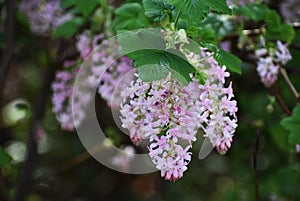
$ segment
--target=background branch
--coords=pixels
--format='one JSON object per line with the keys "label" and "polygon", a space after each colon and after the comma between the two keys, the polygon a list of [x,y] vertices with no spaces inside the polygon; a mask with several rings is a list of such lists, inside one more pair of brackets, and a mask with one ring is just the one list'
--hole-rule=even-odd
{"label": "background branch", "polygon": [[300,104],[300,96],[298,92],[291,81],[285,69],[284,68],[280,68],[280,72],[284,79],[287,84],[295,97],[298,103],[299,102]]}
{"label": "background branch", "polygon": [[255,195],[256,201],[259,201],[260,197],[259,192],[259,175],[257,161],[258,153],[259,149],[260,135],[260,131],[258,127],[256,129],[256,137],[255,148],[253,156],[253,164],[255,172]]}
{"label": "background branch", "polygon": [[275,95],[276,99],[284,111],[289,117],[290,115],[291,117],[292,113],[289,108],[288,108],[280,95],[278,91],[277,82],[276,82],[273,87],[273,94]]}
{"label": "background branch", "polygon": [[15,0],[7,0],[5,1],[5,5],[7,16],[6,14],[5,31],[5,42],[4,47],[0,61],[0,99],[1,99],[3,92],[7,75],[12,62],[13,54],[14,50],[15,36],[15,15],[14,17],[15,9]]}
{"label": "background branch", "polygon": [[51,84],[54,78],[56,69],[62,64],[62,58],[61,54],[67,46],[62,42],[61,42],[58,49],[56,54],[56,58],[54,62],[54,65],[50,65],[46,72],[45,72],[42,86],[37,97],[31,121],[30,122],[29,131],[26,150],[26,157],[21,175],[17,184],[15,188],[15,194],[14,201],[24,201],[27,193],[31,185],[32,181],[32,177],[37,157],[37,142],[35,137],[36,129],[39,124],[40,120],[41,120],[46,109],[46,105],[50,94],[51,88]]}

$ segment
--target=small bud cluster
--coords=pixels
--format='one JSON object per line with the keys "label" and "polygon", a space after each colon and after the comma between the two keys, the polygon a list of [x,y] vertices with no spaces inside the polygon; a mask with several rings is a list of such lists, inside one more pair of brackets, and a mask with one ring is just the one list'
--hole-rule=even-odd
{"label": "small bud cluster", "polygon": [[276,48],[265,48],[257,49],[255,52],[256,57],[258,58],[257,67],[258,68],[256,68],[261,80],[265,87],[271,87],[276,81],[278,76],[280,65],[284,65],[292,58],[290,53],[288,49],[281,41],[277,41],[276,44],[277,44]]}

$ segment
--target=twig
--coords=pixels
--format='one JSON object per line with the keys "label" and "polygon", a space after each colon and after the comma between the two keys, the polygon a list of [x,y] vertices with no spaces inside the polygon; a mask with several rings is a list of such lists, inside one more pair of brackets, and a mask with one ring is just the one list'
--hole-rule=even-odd
{"label": "twig", "polygon": [[5,3],[6,10],[7,16],[6,16],[5,37],[5,45],[0,62],[0,99],[1,99],[5,84],[7,75],[12,62],[13,54],[14,50],[15,34],[15,16],[14,18],[15,1],[13,0],[6,0]]}
{"label": "twig", "polygon": [[27,142],[26,153],[26,158],[24,163],[23,170],[21,174],[18,182],[15,188],[15,194],[14,201],[24,201],[26,197],[28,189],[29,189],[32,181],[32,177],[35,164],[37,157],[37,144],[35,136],[36,129],[38,125],[44,114],[48,98],[51,88],[51,84],[54,78],[56,68],[61,65],[62,61],[61,60],[61,52],[66,48],[64,43],[60,43],[59,47],[56,54],[56,59],[54,63],[54,66],[50,65],[46,73],[45,71],[44,77],[43,84],[41,88],[37,97],[31,121],[30,120],[29,133]]}
{"label": "twig", "polygon": [[280,95],[278,91],[277,83],[275,83],[273,87],[273,92],[276,98],[276,99],[282,108],[288,116],[291,116],[292,114],[289,108],[288,108],[283,100]]}
{"label": "twig", "polygon": [[1,167],[0,169],[0,200],[3,201],[8,201],[7,195],[6,194],[6,190],[5,181],[2,174]]}
{"label": "twig", "polygon": [[295,97],[298,103],[299,102],[300,104],[300,96],[296,89],[295,88],[293,84],[289,78],[287,73],[285,69],[284,68],[280,68],[280,72],[284,79],[287,84]]}
{"label": "twig", "polygon": [[253,164],[255,172],[255,193],[256,201],[259,201],[260,197],[259,192],[259,174],[257,164],[257,158],[259,149],[260,135],[260,131],[258,127],[256,129],[256,139],[255,148],[253,156]]}

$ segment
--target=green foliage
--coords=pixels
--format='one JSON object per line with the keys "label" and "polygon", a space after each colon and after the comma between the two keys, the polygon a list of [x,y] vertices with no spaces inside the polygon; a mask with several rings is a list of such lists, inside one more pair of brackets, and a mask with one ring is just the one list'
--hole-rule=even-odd
{"label": "green foliage", "polygon": [[287,129],[290,133],[289,134],[289,143],[293,145],[300,144],[300,105],[298,104],[294,109],[291,117],[284,118],[281,122],[281,125]]}
{"label": "green foliage", "polygon": [[231,15],[232,13],[232,11],[228,6],[226,2],[226,0],[211,0],[207,1],[203,1],[202,3],[204,3],[208,6],[213,10],[217,12],[218,13]]}
{"label": "green foliage", "polygon": [[270,9],[266,6],[262,4],[248,4],[244,6],[236,6],[233,11],[234,11],[234,14],[238,15],[242,15],[248,17],[248,18],[253,20],[256,21],[264,20],[266,15],[266,13],[268,13]]}
{"label": "green foliage", "polygon": [[[118,36],[118,41],[121,48],[122,54],[126,54],[129,58],[133,59],[136,67],[144,66],[143,67],[139,69],[139,74],[142,74],[145,81],[151,81],[160,79],[163,75],[167,75],[166,70],[172,71],[173,75],[177,77],[183,84],[187,84],[191,80],[189,74],[195,71],[194,67],[185,59],[184,55],[177,50],[173,49],[166,49],[166,45],[161,34],[158,29],[149,31],[143,30],[132,32],[127,32],[122,34]],[[157,75],[159,74],[155,72],[162,72],[162,75]],[[145,66],[152,68],[148,70]],[[156,64],[151,66],[150,64]],[[164,68],[159,70],[158,68]],[[150,75],[149,72],[153,72]]]}
{"label": "green foliage", "polygon": [[185,19],[187,19],[193,21],[199,21],[199,22],[206,18],[209,12],[209,9],[207,5],[202,3],[202,0],[169,0],[169,2],[171,5],[175,5],[180,12],[182,13],[182,17]]}
{"label": "green foliage", "polygon": [[0,165],[6,165],[10,163],[12,159],[12,157],[4,151],[2,147],[0,147]]}
{"label": "green foliage", "polygon": [[231,18],[220,17],[220,16],[215,14],[211,14],[202,22],[200,23],[200,27],[204,30],[212,30],[218,38],[221,38],[233,33],[236,31],[237,31],[237,25],[235,24],[234,23]]}
{"label": "green foliage", "polygon": [[289,24],[282,23],[281,19],[279,15],[276,11],[272,10],[266,6],[261,4],[247,4],[249,5],[236,7],[233,12],[238,15],[242,15],[247,17],[252,20],[257,21],[264,21],[267,23],[266,30],[266,36],[265,36],[267,40],[279,40],[291,43],[295,36],[295,32],[292,26],[288,25]]}
{"label": "green foliage", "polygon": [[84,20],[80,17],[75,17],[61,25],[53,32],[52,37],[57,38],[61,37],[63,38],[67,38],[73,36],[79,29],[84,23]]}
{"label": "green foliage", "polygon": [[145,16],[143,8],[141,4],[137,3],[127,3],[115,10],[115,18],[112,25],[114,30],[131,30],[141,28],[145,28],[147,27],[149,23],[147,17]]}
{"label": "green foliage", "polygon": [[191,21],[195,21],[200,22],[207,17],[208,13],[209,15],[210,8],[215,11],[219,13],[227,14],[231,14],[231,10],[227,5],[225,0],[215,0],[211,1],[201,0],[169,0],[169,3],[176,6],[178,10],[182,13],[182,17]]}
{"label": "green foliage", "polygon": [[83,15],[85,17],[89,16],[90,13],[95,9],[98,4],[99,6],[99,0],[88,0],[88,2],[81,0],[77,0],[76,2],[76,6],[77,8]]}
{"label": "green foliage", "polygon": [[168,18],[172,15],[172,10],[175,9],[171,6],[167,4],[167,0],[143,0],[143,6],[145,10],[145,15],[150,18],[154,21],[162,21]]}
{"label": "green foliage", "polygon": [[88,17],[91,13],[96,7],[96,6],[100,5],[100,1],[98,0],[89,0],[88,3],[86,1],[78,0],[63,0],[61,1],[61,5],[63,8],[67,8],[74,7],[76,12],[77,12],[81,13],[84,17]]}

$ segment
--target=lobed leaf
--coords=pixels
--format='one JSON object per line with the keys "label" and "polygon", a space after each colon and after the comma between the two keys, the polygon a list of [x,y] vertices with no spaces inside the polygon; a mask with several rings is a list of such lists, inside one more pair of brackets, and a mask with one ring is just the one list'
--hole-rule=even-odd
{"label": "lobed leaf", "polygon": [[112,26],[114,30],[120,30],[124,29],[126,30],[130,30],[147,27],[149,23],[147,17],[145,16],[143,8],[141,4],[137,3],[127,3],[115,10],[115,18],[113,21]]}
{"label": "lobed leaf", "polygon": [[171,12],[173,8],[169,5],[167,4],[167,0],[143,0],[143,6],[145,10],[145,15],[150,18],[154,21],[162,21],[166,19]]}

